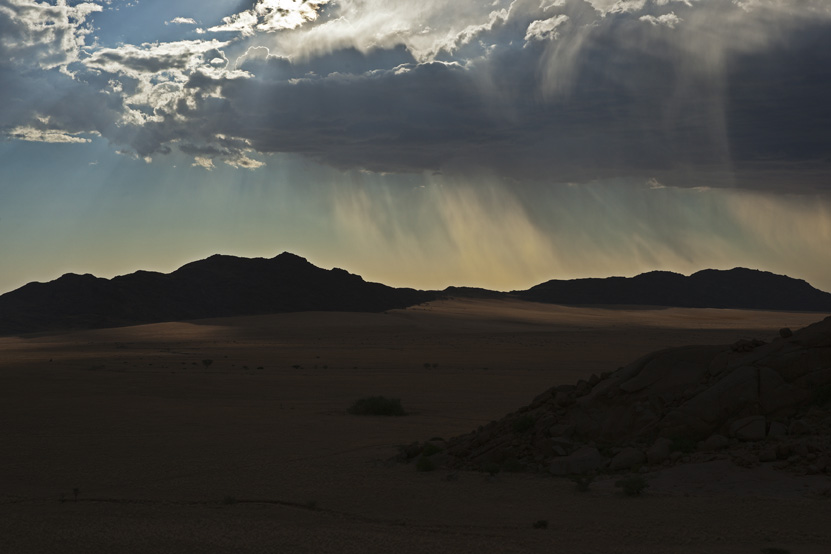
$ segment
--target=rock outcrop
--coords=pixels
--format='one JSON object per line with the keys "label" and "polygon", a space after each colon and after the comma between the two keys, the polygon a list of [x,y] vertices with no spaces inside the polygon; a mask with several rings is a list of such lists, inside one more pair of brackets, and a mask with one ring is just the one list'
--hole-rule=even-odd
{"label": "rock outcrop", "polygon": [[[517,412],[447,442],[441,455],[444,465],[455,468],[545,471],[558,475],[603,471],[628,471],[645,467],[727,457],[744,466],[770,462],[776,467],[806,472],[831,472],[831,317],[791,334],[781,333],[769,342],[743,340],[729,346],[690,346],[655,352],[613,372],[547,390]],[[420,449],[411,446],[407,458],[421,455]]]}

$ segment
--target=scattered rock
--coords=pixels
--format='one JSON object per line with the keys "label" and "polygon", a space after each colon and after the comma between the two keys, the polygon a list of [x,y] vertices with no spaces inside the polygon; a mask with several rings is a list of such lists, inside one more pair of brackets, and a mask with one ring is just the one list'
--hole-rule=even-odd
{"label": "scattered rock", "polygon": [[737,352],[749,352],[753,351],[757,347],[765,345],[765,342],[757,339],[740,339],[731,346],[732,351]]}
{"label": "scattered rock", "polygon": [[715,451],[724,449],[728,447],[730,443],[728,438],[719,434],[715,434],[698,444],[698,448],[703,451]]}
{"label": "scattered rock", "polygon": [[672,441],[664,437],[659,437],[647,451],[646,454],[648,463],[654,465],[662,463],[670,457]]}
{"label": "scattered rock", "polygon": [[758,457],[760,462],[773,462],[778,459],[777,455],[777,451],[775,447],[767,447],[760,452]]}
{"label": "scattered rock", "polygon": [[751,416],[737,420],[730,425],[730,435],[744,441],[755,441],[764,440],[766,436],[766,422],[764,416]]}
{"label": "scattered rock", "polygon": [[788,427],[787,434],[798,436],[803,435],[807,435],[812,434],[813,430],[808,424],[800,420],[793,420]]}
{"label": "scattered rock", "polygon": [[612,459],[609,465],[610,470],[615,471],[625,469],[630,469],[643,464],[647,459],[645,454],[641,449],[630,447],[628,447],[623,449],[616,455]]}
{"label": "scattered rock", "polygon": [[554,424],[549,429],[549,435],[552,437],[562,437],[566,438],[572,436],[574,432],[574,426],[566,424]]}
{"label": "scattered rock", "polygon": [[549,467],[550,474],[561,476],[573,474],[582,474],[603,468],[608,464],[608,460],[599,452],[597,448],[587,446],[579,449],[571,455],[554,460]]}
{"label": "scattered rock", "polygon": [[788,427],[783,423],[776,421],[771,422],[767,435],[768,439],[781,439],[786,437],[788,432]]}

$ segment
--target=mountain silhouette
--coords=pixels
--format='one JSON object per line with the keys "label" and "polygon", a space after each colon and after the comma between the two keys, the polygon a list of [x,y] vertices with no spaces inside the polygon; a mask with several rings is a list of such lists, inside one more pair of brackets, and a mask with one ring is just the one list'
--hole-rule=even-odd
{"label": "mountain silhouette", "polygon": [[368,282],[341,269],[324,270],[293,254],[283,253],[271,259],[217,255],[185,265],[170,274],[142,271],[107,279],[87,275],[67,274],[49,283],[30,283],[16,290],[0,296],[0,334],[22,333],[61,329],[110,327],[136,324],[217,317],[303,311],[342,311],[375,312],[410,306],[434,299],[438,294]]}
{"label": "mountain silhouette", "polygon": [[0,296],[0,335],[60,330],[111,327],[180,320],[304,311],[336,311],[377,312],[410,306],[441,298],[460,297],[484,299],[511,298],[537,302],[578,305],[631,305],[782,310],[831,312],[831,294],[817,290],[804,281],[763,271],[738,268],[726,271],[704,270],[689,276],[656,270],[630,278],[616,277],[601,279],[552,280],[523,291],[506,293],[471,287],[449,287],[443,291],[423,291],[368,282],[342,269],[325,270],[294,254],[284,253],[270,259],[217,255],[185,265],[170,274],[142,271],[107,279],[86,275],[68,274],[48,283],[32,283]]}
{"label": "mountain silhouette", "polygon": [[666,271],[653,271],[629,278],[619,277],[567,280],[552,280],[535,286],[525,291],[513,291],[513,295],[528,301],[562,304],[585,305],[637,305],[705,308],[727,308],[831,312],[831,294],[819,290],[804,281],[763,271],[739,268],[728,270],[703,270],[688,276]]}

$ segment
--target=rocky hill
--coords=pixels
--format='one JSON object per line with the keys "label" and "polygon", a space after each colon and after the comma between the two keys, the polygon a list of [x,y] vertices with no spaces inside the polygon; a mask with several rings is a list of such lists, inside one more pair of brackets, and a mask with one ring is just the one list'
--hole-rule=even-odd
{"label": "rocky hill", "polygon": [[597,472],[614,472],[726,457],[745,467],[770,462],[774,467],[806,473],[831,472],[831,317],[794,333],[785,328],[772,340],[742,340],[732,345],[680,347],[652,353],[620,369],[569,385],[555,387],[543,392],[530,405],[467,434],[450,440],[411,445],[403,450],[403,458],[429,457],[433,465],[490,471],[525,470],[563,475]]}
{"label": "rocky hill", "polygon": [[538,285],[524,291],[513,291],[514,295],[525,300],[559,304],[592,305],[642,305],[705,308],[728,308],[831,312],[831,294],[819,290],[804,281],[773,273],[742,268],[735,268],[730,270],[703,270],[689,276],[663,271],[654,271],[630,278],[616,277],[597,279],[553,280]]}
{"label": "rocky hill", "polygon": [[188,264],[169,274],[141,271],[107,280],[89,275],[68,274],[48,283],[31,283],[0,297],[0,334],[23,333],[58,329],[93,328],[190,319],[312,310],[374,312],[406,307],[436,298],[438,293],[393,288],[382,284],[366,282],[361,277],[340,269],[324,270],[295,255],[285,252],[271,259],[258,258],[252,259],[218,255]]}
{"label": "rocky hill", "polygon": [[440,298],[455,297],[494,299],[510,297],[539,302],[579,305],[631,305],[757,309],[831,312],[831,294],[817,290],[804,281],[760,271],[737,268],[729,271],[705,270],[688,277],[670,272],[651,272],[631,278],[583,279],[568,281],[549,281],[526,290],[509,293],[469,287],[449,287],[443,291],[421,291],[368,282],[341,269],[324,270],[293,254],[285,253],[270,259],[218,255],[188,264],[169,274],[141,271],[109,279],[88,275],[67,274],[49,283],[32,283],[0,296],[0,335],[57,330],[109,327],[179,320],[301,311],[345,311],[374,312],[406,307]]}

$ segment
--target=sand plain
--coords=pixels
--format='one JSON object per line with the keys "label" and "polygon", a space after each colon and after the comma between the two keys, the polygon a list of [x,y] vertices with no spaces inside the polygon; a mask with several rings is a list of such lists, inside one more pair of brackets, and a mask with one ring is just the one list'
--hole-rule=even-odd
{"label": "sand plain", "polygon": [[[728,310],[566,307],[505,300],[455,299],[380,314],[304,313],[194,321],[0,339],[0,553],[79,552],[447,552],[748,553],[776,547],[795,553],[831,552],[831,498],[818,493],[831,487],[826,477],[799,477],[718,465],[652,476],[654,485],[641,499],[619,496],[610,481],[598,481],[589,493],[578,493],[570,481],[541,475],[419,472],[411,465],[389,463],[400,444],[463,433],[518,408],[549,387],[617,368],[652,350],[689,344],[728,344],[740,338],[770,338],[782,327],[798,328],[822,319],[823,314]],[[400,397],[410,416],[388,418],[352,416],[345,411],[356,398],[377,394]],[[546,530],[531,527],[539,519],[549,522]]]}

